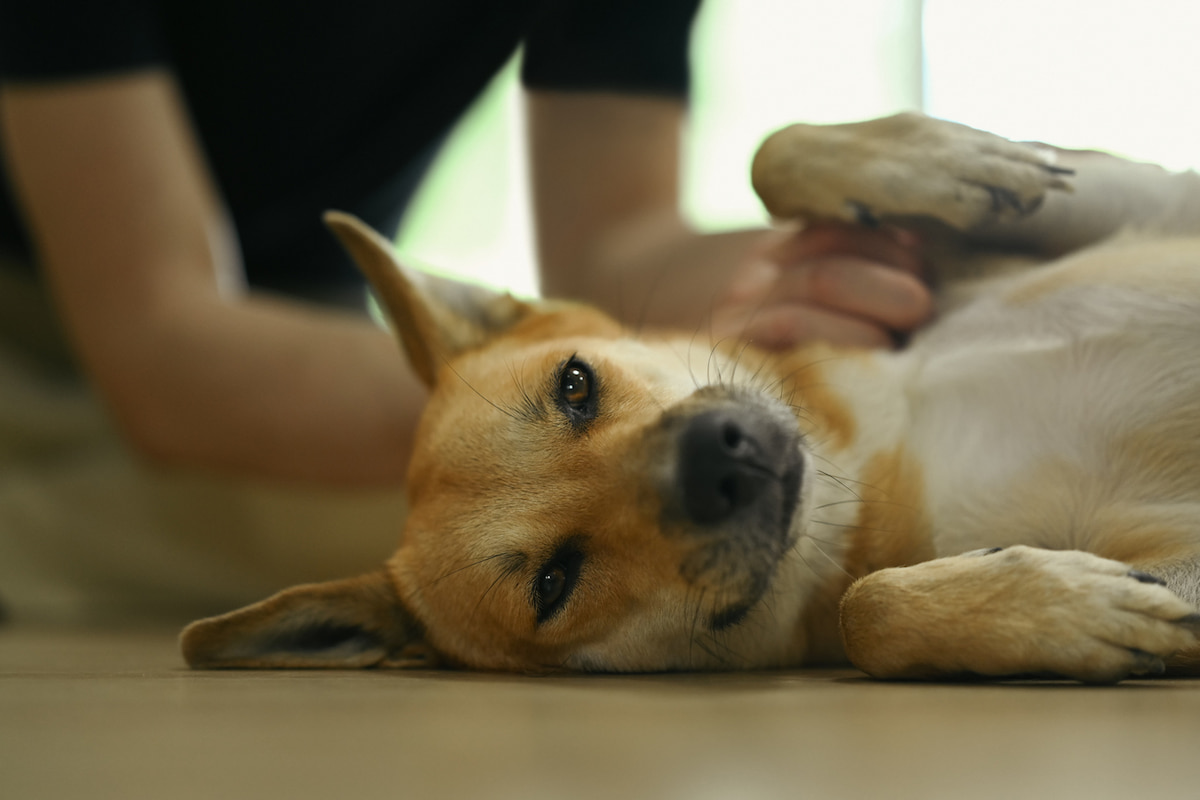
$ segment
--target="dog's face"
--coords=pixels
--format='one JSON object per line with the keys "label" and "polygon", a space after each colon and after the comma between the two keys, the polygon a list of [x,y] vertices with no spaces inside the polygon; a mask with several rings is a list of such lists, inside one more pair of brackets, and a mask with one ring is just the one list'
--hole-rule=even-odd
{"label": "dog's face", "polygon": [[425,626],[430,644],[446,659],[471,666],[513,669],[658,669],[712,664],[701,648],[703,634],[731,630],[763,599],[781,559],[794,542],[805,468],[795,420],[786,408],[756,392],[725,387],[696,389],[695,368],[669,343],[647,344],[623,337],[612,322],[586,310],[573,309],[529,320],[495,345],[457,359],[442,375],[421,430],[411,473],[412,508],[403,546],[390,563],[404,601]]}
{"label": "dog's face", "polygon": [[585,306],[525,303],[429,282],[423,289],[397,269],[385,244],[355,221],[340,216],[331,223],[372,279],[389,309],[414,367],[434,390],[419,429],[409,477],[411,508],[400,547],[383,571],[360,579],[291,590],[242,611],[193,624],[184,635],[184,652],[193,665],[277,666],[437,663],[486,669],[635,671],[733,667],[782,661],[794,655],[804,568],[791,553],[805,523],[810,469],[797,418],[785,401],[789,389],[761,354],[740,346],[714,349],[684,340],[632,338],[612,319]]}

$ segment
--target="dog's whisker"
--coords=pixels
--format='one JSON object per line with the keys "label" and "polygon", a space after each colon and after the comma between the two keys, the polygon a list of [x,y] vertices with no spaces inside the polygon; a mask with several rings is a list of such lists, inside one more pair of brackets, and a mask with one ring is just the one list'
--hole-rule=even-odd
{"label": "dog's whisker", "polygon": [[839,547],[845,544],[844,540],[836,540],[818,537],[813,535],[810,533],[805,533],[800,539],[809,539],[814,542],[833,547]]}
{"label": "dog's whisker", "polygon": [[[725,642],[721,640],[721,633],[701,628],[694,640],[696,645],[710,657],[717,660],[721,666],[728,666],[734,661],[741,660],[741,656]],[[715,611],[718,602],[714,601],[711,610]]]}
{"label": "dog's whisker", "polygon": [[[798,376],[809,369],[837,358],[832,356],[828,358],[811,361],[779,375],[764,388],[767,392],[782,391],[785,386],[789,386],[793,395],[799,387],[796,381]],[[806,388],[812,386],[818,384],[806,384]]]}
{"label": "dog's whisker", "polygon": [[[709,353],[706,365],[706,379],[709,386],[714,384],[712,375],[715,363],[717,362],[718,348],[716,345],[711,345],[709,351]],[[721,378],[720,374],[719,363],[717,363],[717,379],[715,383],[721,385]]]}
{"label": "dog's whisker", "polygon": [[853,483],[870,490],[875,491],[886,496],[888,493],[869,483],[844,476],[838,476],[824,470],[817,470],[817,475],[836,484],[859,501],[867,502],[858,491],[852,488],[849,484]]}
{"label": "dog's whisker", "polygon": [[[711,645],[711,649],[705,647],[701,644],[702,649],[705,649],[709,654],[719,658],[723,664],[728,664],[733,661],[742,661],[742,656],[725,642],[721,641],[718,634],[711,632],[706,632],[704,635],[706,642]],[[715,652],[719,650],[721,655]]]}
{"label": "dog's whisker", "polygon": [[729,384],[736,384],[737,371],[747,350],[751,345],[750,340],[744,340],[733,359],[732,369],[729,380]]}
{"label": "dog's whisker", "polygon": [[765,393],[770,393],[769,384],[759,385],[759,380],[768,363],[768,359],[764,358],[760,358],[759,363],[753,374],[751,375],[750,382]]}
{"label": "dog's whisker", "polygon": [[[879,487],[871,483],[862,480],[851,478],[845,475],[838,477],[826,472],[822,472],[823,475],[840,482],[845,482],[854,483],[876,491],[882,491]],[[832,464],[833,462],[826,458],[825,460]]]}
{"label": "dog's whisker", "polygon": [[509,576],[509,573],[502,571],[485,589],[476,602],[473,608],[473,613],[477,612],[480,607],[486,599],[492,592],[505,578]]}
{"label": "dog's whisker", "polygon": [[[855,576],[845,569],[841,562],[828,554],[821,546],[821,544],[832,545],[833,543],[823,541],[807,534],[804,538],[809,539],[813,544],[813,549],[824,558],[838,571],[854,580]],[[799,552],[797,547],[797,553],[805,562],[806,566],[815,573],[817,572]]]}
{"label": "dog's whisker", "polygon": [[912,507],[908,504],[890,500],[872,500],[858,498],[851,500],[834,501],[813,507],[813,512],[836,506],[851,504],[857,504],[865,506],[870,505],[874,506],[881,505],[888,505],[907,509]]}
{"label": "dog's whisker", "polygon": [[[694,641],[695,645],[698,647],[718,663],[723,665],[727,663],[727,659],[722,655],[714,650],[709,644],[697,638]],[[711,636],[709,640],[711,643]]]}
{"label": "dog's whisker", "polygon": [[540,419],[544,413],[544,407],[535,396],[531,394],[522,380],[514,364],[510,363],[508,367],[509,374],[521,398],[519,409],[512,409],[514,414],[519,418],[529,420]]}
{"label": "dog's whisker", "polygon": [[857,498],[850,500],[841,500],[824,503],[813,507],[812,511],[818,511],[837,506],[855,504],[864,505],[872,501],[865,500],[861,498]]}
{"label": "dog's whisker", "polygon": [[[694,648],[699,632],[700,620],[703,606],[703,602],[706,591],[704,588],[700,588],[696,600],[694,613],[691,614],[691,623],[688,646],[688,664],[694,664]],[[689,588],[687,596],[691,595],[693,590]],[[685,599],[685,609],[686,607],[686,597]]]}
{"label": "dog's whisker", "polygon": [[853,523],[838,523],[813,519],[812,523],[840,529],[857,530],[874,533],[878,533],[893,534],[899,532],[894,528],[887,528],[864,526]]}
{"label": "dog's whisker", "polygon": [[454,375],[476,395],[498,411],[516,421],[523,421],[521,416],[495,402],[486,396],[462,376],[449,361],[444,361],[445,365],[449,368]]}
{"label": "dog's whisker", "polygon": [[695,373],[692,356],[695,341],[700,332],[698,326],[689,341],[687,346],[686,355],[682,357],[684,363],[687,369],[694,388],[698,389],[702,387]]}
{"label": "dog's whisker", "polygon": [[821,573],[814,567],[804,555],[797,550],[794,555],[812,575],[820,577]]}
{"label": "dog's whisker", "polygon": [[510,574],[521,568],[526,560],[526,556],[520,553],[504,551],[478,559],[459,567],[449,570],[436,578],[428,585],[435,585],[452,576],[462,572],[498,559],[509,559],[511,563],[504,567],[502,574]]}
{"label": "dog's whisker", "polygon": [[858,492],[835,477],[823,474],[818,471],[818,479],[834,486],[850,495],[858,502],[868,502]]}

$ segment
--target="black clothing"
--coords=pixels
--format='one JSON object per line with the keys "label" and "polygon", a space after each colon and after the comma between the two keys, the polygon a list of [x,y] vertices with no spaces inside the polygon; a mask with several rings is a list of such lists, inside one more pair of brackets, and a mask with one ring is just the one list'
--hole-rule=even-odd
{"label": "black clothing", "polygon": [[[534,89],[609,90],[682,96],[687,89],[687,41],[698,0],[343,0],[335,5],[305,0],[5,0],[0,5],[0,80],[54,80],[164,66],[177,75],[211,167],[237,228],[250,284],[284,291],[359,282],[360,278],[320,223],[320,212],[331,207],[353,212],[388,236],[394,236],[404,210],[450,127],[520,44],[524,43],[523,82]],[[0,171],[0,249],[28,257],[29,245]]]}

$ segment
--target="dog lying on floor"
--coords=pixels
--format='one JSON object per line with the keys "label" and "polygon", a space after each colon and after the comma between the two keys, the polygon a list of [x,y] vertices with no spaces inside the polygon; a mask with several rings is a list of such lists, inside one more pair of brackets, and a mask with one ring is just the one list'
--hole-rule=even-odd
{"label": "dog lying on floor", "polygon": [[1093,682],[1200,667],[1200,186],[1200,179],[1096,154],[1052,153],[947,122],[908,114],[861,124],[789,127],[767,139],[755,160],[753,180],[768,209],[778,217],[895,222],[920,228],[930,245],[939,319],[898,352],[840,350],[821,344],[770,354],[741,341],[701,345],[693,332],[636,335],[595,309],[562,302],[526,302],[412,273],[395,264],[389,244],[350,216],[331,213],[326,220],[376,286],[415,369],[432,390],[410,470],[411,509],[399,549],[381,570],[361,577],[293,588],[242,610],[191,624],[182,634],[183,654],[192,667],[455,667],[524,671],[726,670],[850,662],[875,677],[904,678],[1046,674]]}

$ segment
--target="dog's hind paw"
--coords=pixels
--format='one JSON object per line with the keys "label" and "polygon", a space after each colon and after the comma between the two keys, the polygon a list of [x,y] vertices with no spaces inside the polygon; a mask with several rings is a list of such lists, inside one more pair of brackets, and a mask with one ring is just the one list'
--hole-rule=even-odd
{"label": "dog's hind paw", "polygon": [[1069,171],[1054,165],[1050,149],[1015,142],[965,126],[909,112],[871,121],[841,125],[793,125],[776,132],[763,143],[754,160],[751,180],[769,212],[776,217],[811,219],[830,218],[869,224],[905,217],[931,217],[964,231],[985,222],[1025,216],[1038,210],[1050,190],[1070,190]]}

